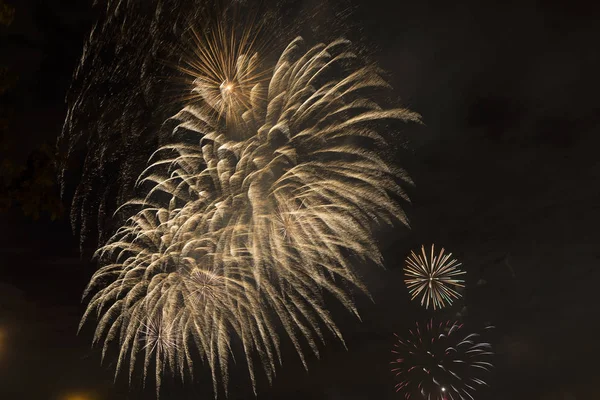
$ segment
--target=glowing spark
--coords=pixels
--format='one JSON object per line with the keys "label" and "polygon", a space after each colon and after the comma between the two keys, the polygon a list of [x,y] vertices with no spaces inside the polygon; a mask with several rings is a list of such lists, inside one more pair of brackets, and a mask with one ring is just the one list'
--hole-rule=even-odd
{"label": "glowing spark", "polygon": [[493,355],[490,343],[478,342],[479,334],[463,335],[462,330],[462,325],[457,322],[448,322],[435,324],[430,320],[423,328],[417,324],[416,330],[410,330],[407,338],[403,339],[396,335],[397,340],[392,351],[395,358],[391,363],[393,366],[392,371],[399,380],[395,387],[397,392],[402,393],[407,400],[418,399],[444,400],[448,395],[450,399],[459,400],[472,400],[474,393],[478,387],[488,385],[481,377],[492,368],[492,364],[487,360]]}
{"label": "glowing spark", "polygon": [[463,287],[464,280],[456,278],[466,273],[457,268],[461,265],[456,259],[451,259],[452,253],[448,254],[444,254],[445,250],[443,248],[438,255],[434,255],[434,245],[432,245],[430,255],[426,253],[424,246],[421,247],[421,254],[416,254],[413,250],[410,255],[406,260],[406,264],[404,270],[406,278],[405,281],[413,300],[417,297],[421,296],[421,305],[427,308],[432,305],[434,309],[442,308],[448,305],[452,304],[453,300],[457,299],[462,295],[454,288]]}

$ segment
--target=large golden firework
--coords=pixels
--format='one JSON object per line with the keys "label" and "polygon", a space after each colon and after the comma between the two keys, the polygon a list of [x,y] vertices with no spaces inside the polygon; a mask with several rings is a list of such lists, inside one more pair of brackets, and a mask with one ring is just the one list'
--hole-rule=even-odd
{"label": "large golden firework", "polygon": [[424,246],[421,246],[421,254],[416,254],[413,250],[406,260],[406,264],[404,270],[406,278],[405,281],[411,295],[411,300],[421,296],[421,305],[427,308],[431,305],[434,309],[440,309],[450,304],[456,299],[460,298],[460,293],[455,289],[464,287],[464,280],[456,279],[466,273],[459,269],[461,265],[457,260],[452,258],[452,253],[446,254],[443,247],[438,255],[435,254],[434,246],[432,243],[431,252],[427,254]]}
{"label": "large golden firework", "polygon": [[[280,360],[277,326],[282,326],[305,366],[304,347],[306,343],[318,357],[318,340],[324,340],[323,326],[342,341],[342,336],[327,309],[324,297],[333,297],[358,316],[346,284],[367,292],[352,265],[359,260],[381,265],[382,259],[372,232],[376,224],[406,220],[396,198],[406,196],[397,182],[409,180],[403,172],[390,166],[372,149],[384,142],[377,130],[383,120],[420,121],[419,115],[406,109],[383,109],[364,94],[387,85],[373,67],[360,65],[346,40],[341,39],[303,51],[303,39],[297,38],[285,48],[267,82],[250,83],[238,69],[255,63],[243,60],[230,65],[230,56],[214,57],[220,46],[200,49],[197,71],[216,70],[210,78],[196,77],[194,90],[203,101],[190,101],[173,119],[180,122],[173,132],[197,137],[197,142],[171,144],[156,151],[138,183],[147,190],[145,197],[127,204],[140,208],[97,254],[104,264],[94,276],[85,294],[92,296],[82,323],[94,314],[100,315],[94,341],[103,341],[105,352],[112,340],[121,344],[117,372],[128,362],[131,376],[138,354],[144,354],[144,377],[153,362],[158,393],[163,372],[191,375],[194,359],[199,356],[210,365],[216,395],[219,380],[226,389],[232,340],[242,342],[252,382],[255,387],[253,356],[256,352],[270,381]],[[256,55],[235,54],[238,59],[251,60]],[[236,118],[233,128],[227,121]]]}

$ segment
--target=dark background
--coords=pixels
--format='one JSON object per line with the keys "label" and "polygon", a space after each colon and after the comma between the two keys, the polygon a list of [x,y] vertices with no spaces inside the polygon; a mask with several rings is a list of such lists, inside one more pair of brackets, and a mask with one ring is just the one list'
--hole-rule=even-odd
{"label": "dark background", "polygon": [[[349,350],[333,341],[324,348],[321,360],[312,358],[306,374],[294,354],[287,354],[273,386],[259,385],[259,398],[304,399],[394,399],[394,381],[389,369],[394,332],[400,333],[427,314],[409,302],[402,278],[402,262],[409,249],[434,241],[457,255],[469,273],[465,299],[437,317],[461,316],[475,324],[494,323],[495,368],[489,390],[480,393],[479,399],[591,399],[599,397],[598,291],[600,250],[600,168],[597,131],[600,126],[598,9],[581,3],[554,3],[523,1],[500,5],[478,3],[350,1],[339,8],[346,15],[350,37],[370,47],[370,55],[387,73],[387,77],[404,104],[423,114],[426,127],[406,127],[412,154],[398,153],[398,164],[405,167],[416,182],[408,212],[413,228],[382,233],[386,271],[375,271],[365,276],[376,303],[359,298],[362,323],[336,310]],[[77,238],[72,234],[68,219],[69,203],[60,199],[54,164],[58,162],[54,147],[66,114],[65,98],[84,43],[98,13],[88,1],[1,0],[0,29],[2,39],[0,133],[1,180],[0,191],[0,399],[78,399],[130,399],[154,399],[153,389],[128,388],[125,378],[112,383],[113,360],[100,367],[99,352],[90,348],[90,332],[75,336],[83,308],[79,296],[95,267],[88,257],[80,257]],[[195,386],[166,382],[161,399],[211,397],[209,376],[199,370]],[[232,381],[232,398],[252,398],[245,377]],[[327,25],[337,13],[316,14],[310,23]],[[307,0],[298,6],[308,11],[320,2]]]}

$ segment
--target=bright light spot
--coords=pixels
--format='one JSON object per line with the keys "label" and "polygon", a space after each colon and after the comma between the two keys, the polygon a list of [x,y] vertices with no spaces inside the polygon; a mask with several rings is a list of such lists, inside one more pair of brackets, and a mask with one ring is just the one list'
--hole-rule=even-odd
{"label": "bright light spot", "polygon": [[444,392],[446,391],[446,388],[445,387],[441,387],[441,391]]}
{"label": "bright light spot", "polygon": [[233,89],[233,84],[229,83],[223,82],[221,86],[223,91],[232,91]]}
{"label": "bright light spot", "polygon": [[91,394],[83,393],[71,393],[61,397],[61,400],[95,400],[95,396],[94,398]]}

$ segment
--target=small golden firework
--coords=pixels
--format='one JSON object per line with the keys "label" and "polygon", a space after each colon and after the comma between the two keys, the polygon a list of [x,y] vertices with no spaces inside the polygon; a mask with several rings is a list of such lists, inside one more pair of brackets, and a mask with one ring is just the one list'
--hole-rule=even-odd
{"label": "small golden firework", "polygon": [[421,305],[428,309],[432,305],[434,310],[443,308],[448,305],[452,304],[453,300],[458,299],[462,295],[455,289],[464,287],[464,280],[456,278],[466,273],[458,268],[462,264],[452,257],[452,253],[446,254],[443,247],[439,254],[435,255],[434,245],[432,243],[430,255],[426,253],[424,246],[421,246],[421,254],[416,254],[413,250],[406,260],[406,264],[404,269],[406,278],[405,282],[411,295],[411,300],[421,296]]}
{"label": "small golden firework", "polygon": [[262,48],[263,41],[260,26],[252,19],[246,22],[239,21],[235,24],[224,22],[217,24],[210,28],[202,30],[192,29],[191,40],[191,51],[184,60],[187,65],[178,68],[191,79],[192,90],[185,100],[190,101],[198,100],[202,103],[206,113],[216,115],[217,119],[225,124],[230,132],[240,132],[236,127],[243,121],[249,119],[243,115],[252,108],[256,103],[265,101],[264,92],[261,83],[269,80],[270,69],[260,67],[262,58],[258,56]]}

